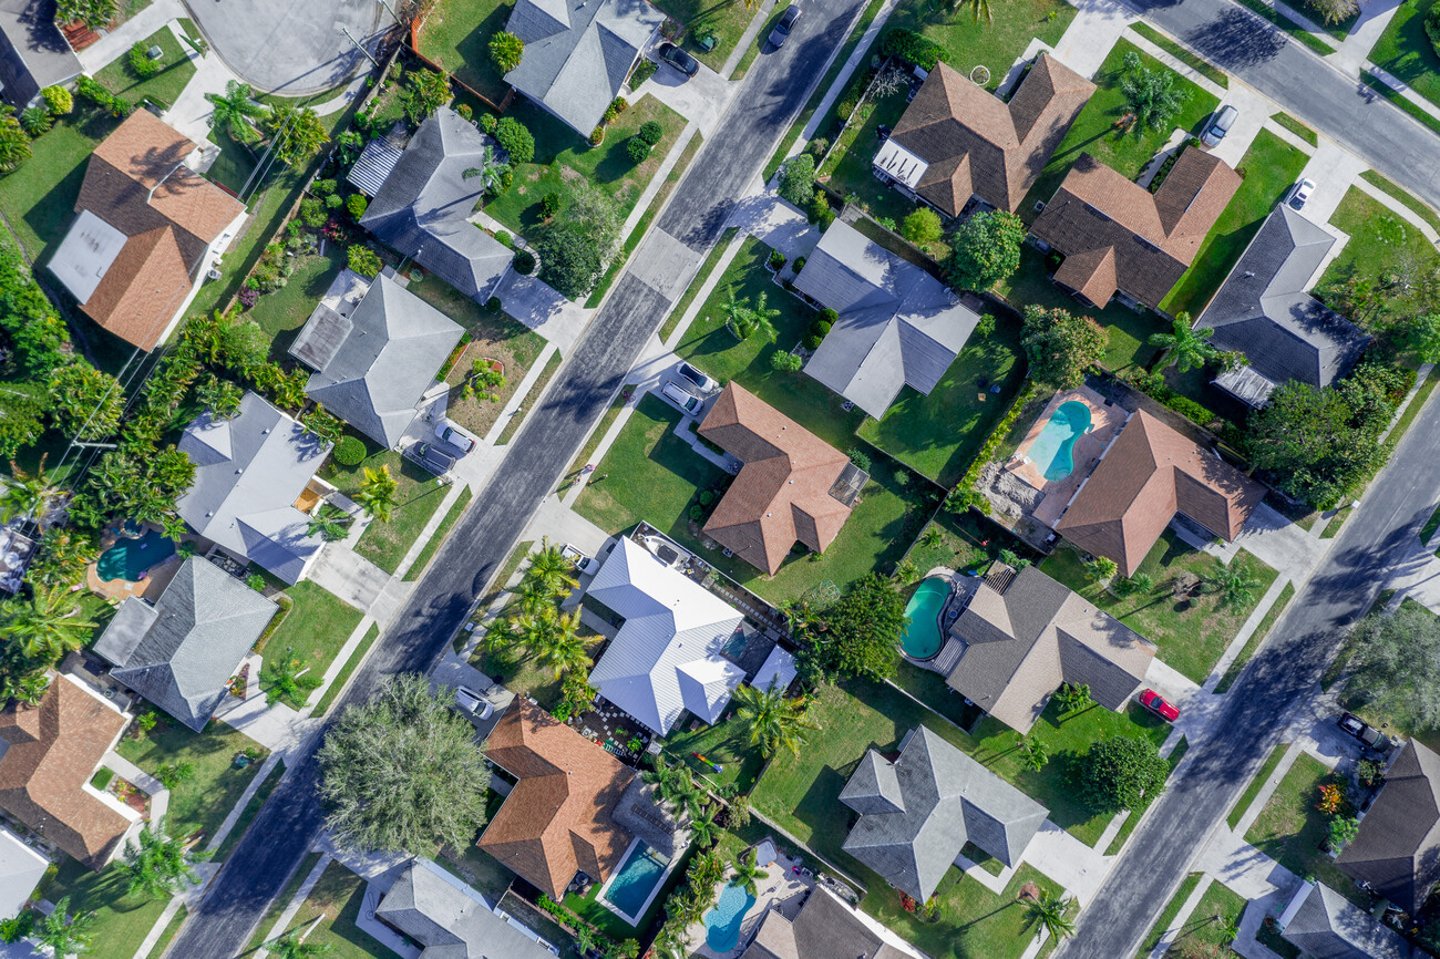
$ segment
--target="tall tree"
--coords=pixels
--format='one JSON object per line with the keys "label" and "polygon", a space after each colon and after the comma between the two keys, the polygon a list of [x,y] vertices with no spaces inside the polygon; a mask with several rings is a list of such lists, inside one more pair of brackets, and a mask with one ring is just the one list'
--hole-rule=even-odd
{"label": "tall tree", "polygon": [[1381,608],[1369,614],[1356,625],[1346,647],[1355,651],[1350,661],[1351,674],[1346,685],[1347,696],[1381,714],[1391,717],[1398,728],[1419,732],[1440,729],[1440,619],[1417,602],[1406,600],[1392,611]]}
{"label": "tall tree", "polygon": [[813,616],[804,633],[807,644],[801,648],[807,669],[822,674],[837,674],[883,680],[893,675],[898,659],[898,644],[908,622],[905,599],[890,579],[873,572],[855,583],[843,597]]}
{"label": "tall tree", "polygon": [[772,684],[763,691],[749,684],[738,687],[731,698],[737,706],[735,717],[747,733],[749,744],[759,747],[762,756],[768,759],[782,748],[797,756],[807,732],[818,728],[817,724],[806,716],[807,704],[803,698],[785,699],[784,690]]}
{"label": "tall tree", "polygon": [[398,506],[398,481],[390,472],[388,464],[383,464],[378,467],[364,467],[360,486],[353,498],[369,515],[382,522],[388,522],[392,517],[394,509]]}
{"label": "tall tree", "polygon": [[85,441],[98,441],[112,435],[118,426],[125,407],[125,392],[114,376],[96,369],[87,362],[77,360],[60,366],[50,375],[49,386],[53,401],[51,415],[54,426],[69,437]]}
{"label": "tall tree", "polygon": [[1075,922],[1068,914],[1067,904],[1060,896],[1052,893],[1046,893],[1031,901],[1026,911],[1026,925],[1042,929],[1055,941],[1072,936],[1075,931]]}
{"label": "tall tree", "polygon": [[507,31],[498,31],[491,36],[488,45],[488,50],[492,61],[499,72],[503,74],[513,71],[521,64],[524,51],[524,44],[518,36]]}
{"label": "tall tree", "polygon": [[1081,761],[1079,782],[1081,797],[1098,813],[1113,813],[1126,809],[1139,810],[1162,788],[1169,771],[1168,763],[1160,757],[1154,742],[1136,737],[1116,736],[1095,742]]}
{"label": "tall tree", "polygon": [[552,600],[562,599],[578,586],[574,563],[563,554],[563,550],[546,539],[542,539],[541,548],[531,554],[522,577],[522,584],[532,584],[537,594],[548,596]]}
{"label": "tall tree", "polygon": [[1145,67],[1138,53],[1131,51],[1124,56],[1120,87],[1130,113],[1134,116],[1136,128],[1160,130],[1170,124],[1184,105],[1187,95],[1173,85],[1177,74],[1167,69],[1151,70]]}
{"label": "tall tree", "polygon": [[127,892],[131,895],[140,895],[147,899],[168,898],[200,880],[193,867],[194,857],[187,851],[183,842],[165,834],[163,820],[157,820],[145,826],[138,835],[138,841],[132,840],[127,843],[121,868],[128,881]]}
{"label": "tall tree", "polygon": [[1244,607],[1254,600],[1262,584],[1261,580],[1246,566],[1242,564],[1238,556],[1230,564],[1224,565],[1205,577],[1205,587],[1220,596],[1222,606],[1233,608]]}
{"label": "tall tree", "polygon": [[352,517],[342,509],[329,503],[324,503],[310,517],[307,526],[307,535],[318,535],[328,543],[344,539],[348,532]]}
{"label": "tall tree", "polygon": [[446,74],[426,69],[412,69],[406,73],[404,85],[399,97],[402,109],[407,119],[417,126],[451,100],[452,95]]}
{"label": "tall tree", "polygon": [[240,143],[248,145],[258,141],[260,134],[255,123],[257,119],[266,116],[270,109],[255,100],[252,88],[247,84],[230,79],[223,94],[209,92],[205,95],[212,105],[211,127],[218,133],[223,134]]}
{"label": "tall tree", "polygon": [[1083,383],[1086,370],[1100,361],[1108,344],[1108,333],[1088,317],[1078,317],[1061,308],[1048,309],[1032,305],[1025,309],[1022,331],[1022,344],[1028,358],[1030,378],[1044,385],[1058,389],[1075,388]]}
{"label": "tall tree", "polygon": [[52,664],[59,661],[67,652],[82,648],[98,624],[86,618],[74,595],[66,590],[50,587],[36,587],[29,602],[12,602],[6,605],[4,616],[4,630],[26,656],[37,662]]}
{"label": "tall tree", "polygon": [[38,921],[31,935],[36,942],[51,949],[54,956],[59,959],[87,951],[93,942],[94,912],[70,913],[70,897],[66,895],[56,902],[51,913]]}
{"label": "tall tree", "polygon": [[757,895],[757,882],[768,875],[767,867],[758,866],[758,854],[756,848],[751,848],[732,864],[731,882],[741,887],[752,897]]}
{"label": "tall tree", "polygon": [[325,125],[316,112],[308,107],[298,108],[282,102],[272,105],[259,123],[275,147],[275,155],[281,162],[294,169],[303,169],[320,153],[330,138]]}
{"label": "tall tree", "polygon": [[45,464],[48,457],[48,453],[42,455],[39,463],[33,472],[26,470],[13,460],[10,461],[11,475],[0,482],[0,522],[7,523],[15,519],[37,519],[43,516],[48,506],[60,493],[60,489],[52,483],[46,472]]}
{"label": "tall tree", "polygon": [[292,931],[279,938],[266,943],[266,950],[275,959],[317,959],[328,954],[333,950],[330,943],[305,943],[301,931]]}
{"label": "tall tree", "polygon": [[1181,373],[1202,367],[1218,358],[1219,352],[1209,341],[1215,331],[1211,328],[1194,329],[1189,313],[1181,311],[1172,322],[1171,333],[1154,333],[1149,338],[1149,344],[1165,351],[1165,366],[1177,366]]}
{"label": "tall tree", "polygon": [[1021,247],[1027,231],[1019,217],[1006,211],[983,211],[972,216],[953,231],[951,238],[952,255],[947,264],[947,277],[951,284],[962,289],[985,291],[1014,273],[1020,266]]}

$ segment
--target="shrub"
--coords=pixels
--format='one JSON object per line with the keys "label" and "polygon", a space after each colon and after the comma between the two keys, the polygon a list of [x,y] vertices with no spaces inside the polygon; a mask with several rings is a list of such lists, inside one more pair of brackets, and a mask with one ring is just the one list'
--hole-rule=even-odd
{"label": "shrub", "polygon": [[300,203],[299,214],[300,219],[308,228],[317,229],[324,226],[328,219],[328,214],[322,201],[317,198],[306,198]]}
{"label": "shrub", "polygon": [[379,256],[368,247],[361,244],[355,244],[348,248],[347,255],[349,268],[360,275],[373,279],[380,273],[382,266]]}
{"label": "shrub", "polygon": [[780,197],[800,208],[804,208],[811,203],[816,194],[815,187],[815,177],[816,171],[814,158],[808,154],[800,154],[786,162],[781,170],[777,191]]}
{"label": "shrub", "polygon": [[503,246],[509,249],[515,249],[515,243],[511,234],[508,231],[500,230],[494,234],[494,238]]}
{"label": "shrub", "polygon": [[893,56],[906,61],[927,71],[933,70],[944,53],[944,49],[918,33],[901,28],[893,28],[888,30],[882,40],[879,53],[882,57]]}
{"label": "shrub", "polygon": [[821,228],[823,232],[835,218],[835,214],[822,191],[816,191],[813,197],[806,208],[807,219]]}
{"label": "shrub", "polygon": [[455,107],[457,114],[467,121],[473,121],[474,112],[473,108],[469,104],[461,103]]}
{"label": "shrub", "polygon": [[496,140],[508,155],[509,162],[513,165],[528,163],[534,159],[535,142],[531,133],[523,124],[511,117],[504,117],[498,121],[494,133]]}
{"label": "shrub", "polygon": [[60,86],[49,86],[41,90],[41,96],[51,114],[58,115],[69,114],[73,109],[73,97],[69,90]]}
{"label": "shrub", "polygon": [[[832,308],[826,307],[820,311],[820,320],[826,324],[827,331],[839,318],[838,312]],[[803,263],[803,257],[798,262]]]}
{"label": "shrub", "polygon": [[823,337],[817,334],[812,333],[805,338],[805,344],[807,349],[814,350],[818,349],[823,341]]}
{"label": "shrub", "polygon": [[1440,5],[1432,4],[1425,16],[1424,23],[1424,29],[1437,55],[1440,56]]}
{"label": "shrub", "polygon": [[564,203],[564,199],[561,193],[557,191],[553,191],[544,195],[541,200],[542,213],[546,219],[551,219],[559,213]]}
{"label": "shrub", "polygon": [[326,208],[329,210],[339,210],[344,204],[344,198],[337,194],[332,194],[324,198]]}
{"label": "shrub", "polygon": [[818,160],[823,157],[828,150],[830,145],[829,139],[824,137],[817,137],[806,145],[806,151]]}
{"label": "shrub", "polygon": [[942,235],[942,225],[939,215],[927,207],[919,207],[904,218],[901,228],[902,235],[911,242],[922,245],[938,241]]}
{"label": "shrub", "polygon": [[336,193],[337,189],[337,181],[332,178],[316,179],[311,185],[310,192],[321,197],[328,197]]}
{"label": "shrub", "polygon": [[333,458],[338,465],[346,467],[356,467],[366,458],[367,451],[364,442],[352,435],[345,435],[333,448]]}
{"label": "shrub", "polygon": [[606,128],[604,124],[596,126],[589,136],[589,143],[593,146],[597,146],[604,141],[606,133]]}
{"label": "shrub", "polygon": [[816,335],[822,337],[828,334],[832,328],[832,323],[821,319],[812,324],[811,328],[811,332]]}
{"label": "shrub", "polygon": [[797,274],[804,269],[806,262],[806,258],[802,256],[795,259],[793,265],[793,269]]}
{"label": "shrub", "polygon": [[516,252],[514,260],[514,267],[520,274],[528,276],[534,273],[537,263],[535,256],[529,250],[520,250]]}
{"label": "shrub", "polygon": [[256,591],[263,593],[266,587],[266,582],[263,576],[258,573],[251,573],[246,578],[246,583],[248,587]]}
{"label": "shrub", "polygon": [[19,122],[25,133],[32,137],[37,137],[48,131],[53,125],[53,117],[47,108],[40,106],[26,108],[20,115]]}
{"label": "shrub", "polygon": [[479,129],[488,134],[493,134],[497,127],[498,119],[494,114],[486,113],[481,116],[478,122]]}
{"label": "shrub", "polygon": [[157,76],[161,69],[161,64],[148,56],[146,47],[141,42],[137,42],[128,50],[127,61],[130,70],[135,77],[142,80]]}
{"label": "shrub", "polygon": [[518,36],[507,31],[501,31],[493,34],[487,46],[492,62],[502,74],[509,73],[520,65],[524,51],[524,44]]}
{"label": "shrub", "polygon": [[658,71],[658,64],[654,61],[647,58],[642,58],[635,68],[629,80],[629,85],[632,90],[638,89],[642,84],[653,76]]}
{"label": "shrub", "polygon": [[651,150],[650,144],[636,136],[629,139],[626,145],[626,151],[630,160],[637,165],[644,162],[648,157]]}
{"label": "shrub", "polygon": [[803,366],[803,358],[796,353],[780,350],[771,354],[771,365],[773,369],[783,372],[799,372]]}
{"label": "shrub", "polygon": [[362,194],[356,193],[350,195],[346,201],[346,207],[347,211],[352,218],[358,222],[364,215],[368,208],[368,199]]}
{"label": "shrub", "polygon": [[664,134],[664,130],[661,124],[657,121],[651,120],[642,124],[636,135],[647,144],[653,146],[658,144],[663,138]]}
{"label": "shrub", "polygon": [[492,296],[487,299],[485,305],[485,309],[492,313],[501,313],[503,306],[501,299],[497,296]]}
{"label": "shrub", "polygon": [[778,271],[783,268],[787,261],[787,258],[784,253],[778,250],[772,250],[768,260],[768,265],[774,270]]}

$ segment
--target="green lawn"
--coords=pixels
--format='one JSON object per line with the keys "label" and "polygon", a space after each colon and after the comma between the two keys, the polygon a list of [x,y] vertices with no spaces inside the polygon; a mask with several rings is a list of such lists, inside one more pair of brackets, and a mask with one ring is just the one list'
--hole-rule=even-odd
{"label": "green lawn", "polygon": [[1423,312],[1424,294],[1417,292],[1411,293],[1384,281],[1385,274],[1393,271],[1397,262],[1409,261],[1428,272],[1440,264],[1440,256],[1419,230],[1355,187],[1351,187],[1329,222],[1352,237],[1327,268],[1316,288],[1316,294],[1334,305],[1338,298],[1326,292],[1330,287],[1340,291],[1348,277],[1367,278],[1386,291],[1386,304],[1398,315]]}
{"label": "green lawn", "polygon": [[1029,883],[1035,884],[1043,894],[1059,894],[1060,886],[1028,864],[1022,864],[1002,893],[993,893],[978,881],[953,868],[946,873],[935,893],[939,914],[933,923],[903,909],[896,893],[877,877],[872,877],[871,890],[862,902],[862,908],[932,959],[1015,959],[1023,954],[1037,933],[1026,917],[1026,909],[1019,899],[1021,888]]}
{"label": "green lawn", "polygon": [[[917,537],[906,557],[913,562],[922,575],[939,565],[957,570],[974,569],[989,562],[991,556],[989,548],[981,545],[983,540],[995,538],[994,528],[984,530],[969,512],[959,516],[941,509]],[[926,542],[932,528],[938,532],[940,538],[933,542]]]}
{"label": "green lawn", "polygon": [[1021,56],[1034,37],[1053,48],[1075,15],[1075,8],[1060,0],[1008,0],[990,5],[991,19],[975,18],[969,8],[962,5],[937,6],[932,4],[907,3],[897,6],[886,27],[900,27],[920,32],[945,50],[944,62],[967,75],[977,65],[986,66],[990,74],[989,86],[993,89],[1003,78],[1016,58]]}
{"label": "green lawn", "polygon": [[[820,179],[841,196],[854,199],[873,217],[887,221],[886,225],[893,229],[911,212],[916,209],[917,204],[872,174],[872,162],[878,147],[877,128],[882,125],[893,129],[908,106],[906,92],[902,91],[877,101],[868,101],[859,107],[853,120],[837,137],[832,151],[820,170]],[[925,250],[938,260],[943,260],[949,252],[943,240],[929,245]]]}
{"label": "green lawn", "polygon": [[418,579],[435,553],[443,543],[450,529],[463,513],[473,495],[468,485],[461,492],[443,518],[430,539],[421,550],[403,577],[407,582]]}
{"label": "green lawn", "polygon": [[1230,665],[1215,688],[1217,694],[1226,692],[1239,676],[1243,669],[1285,610],[1295,593],[1294,582],[1286,584],[1265,616]]}
{"label": "green lawn", "polygon": [[61,864],[57,873],[41,884],[39,895],[53,903],[65,896],[70,896],[70,913],[94,912],[94,921],[89,930],[94,937],[93,945],[83,953],[86,959],[133,959],[137,944],[147,936],[165,908],[166,899],[147,900],[127,894],[128,881],[123,874],[120,863],[114,863],[98,873],[73,860],[66,859]]}
{"label": "green lawn", "polygon": [[138,79],[128,65],[128,51],[99,71],[94,78],[112,92],[138,106],[147,97],[168,108],[174,105],[196,70],[175,34],[166,26],[139,42],[146,49],[157,44],[163,52],[157,63],[162,67],[156,76],[143,80]]}
{"label": "green lawn", "polygon": [[206,138],[221,149],[206,174],[209,179],[224,186],[236,194],[241,194],[245,188],[256,168],[259,158],[249,146],[237,142],[225,135],[217,136],[212,129]]}
{"label": "green lawn", "polygon": [[337,862],[332,862],[326,868],[296,915],[292,928],[304,928],[320,917],[306,937],[306,942],[323,948],[328,959],[394,959],[394,953],[355,926],[366,889],[366,882]]}
{"label": "green lawn", "polygon": [[[300,668],[308,668],[307,676],[322,677],[329,665],[362,618],[362,614],[314,583],[302,582],[285,590],[294,603],[283,621],[266,642],[263,653],[267,657],[284,657],[288,648],[289,655],[303,664]],[[303,707],[305,701],[286,698],[288,704],[298,709]]]}
{"label": "green lawn", "polygon": [[282,359],[298,332],[308,319],[318,302],[347,263],[345,249],[338,244],[327,242],[325,254],[315,253],[296,257],[295,269],[284,288],[261,296],[246,316],[259,324],[272,339],[271,357]]}
{"label": "green lawn", "polygon": [[1400,202],[1421,218],[1434,229],[1440,232],[1440,217],[1435,210],[1397,184],[1372,169],[1361,172],[1361,178]]}
{"label": "green lawn", "polygon": [[1147,937],[1143,940],[1142,949],[1135,959],[1146,959],[1158,944],[1165,931],[1171,926],[1183,905],[1204,877],[1203,873],[1191,872],[1181,882],[1175,893],[1158,916]]}
{"label": "green lawn", "polygon": [[[750,793],[765,763],[759,749],[751,745],[744,726],[732,716],[712,725],[702,725],[695,731],[676,729],[662,742],[666,757],[672,762],[682,763],[713,786],[736,785],[742,793]],[[696,753],[723,767],[723,771],[718,774],[695,758]]]}
{"label": "green lawn", "polygon": [[386,571],[393,573],[432,515],[442,502],[449,488],[422,467],[393,450],[384,450],[369,456],[353,469],[342,466],[331,457],[324,468],[325,478],[346,494],[353,497],[363,481],[363,470],[388,466],[390,473],[398,482],[397,505],[388,521],[373,520],[356,545],[356,552]]}
{"label": "green lawn", "polygon": [[75,112],[59,122],[48,132],[30,143],[32,156],[16,170],[0,179],[0,210],[28,257],[40,264],[49,247],[59,243],[75,216],[74,209],[89,157],[102,139],[119,124],[112,117],[100,115],[83,102],[77,102]]}
{"label": "green lawn", "polygon": [[1294,134],[1312,146],[1318,146],[1318,135],[1315,130],[1296,118],[1285,112],[1277,112],[1270,117],[1276,124]]}
{"label": "green lawn", "polygon": [[[721,69],[752,19],[758,11],[758,4],[753,8],[742,0],[657,0],[656,6],[687,28],[682,46],[702,62],[716,71]],[[713,36],[716,41],[714,48],[707,54],[697,42],[706,35]]]}
{"label": "green lawn", "polygon": [[1228,76],[1225,72],[1141,20],[1131,24],[1131,29],[1202,75],[1221,88],[1228,88]]}
{"label": "green lawn", "polygon": [[[512,188],[485,205],[485,212],[514,231],[523,235],[543,221],[542,198],[552,192],[565,193],[567,183],[582,181],[598,187],[616,202],[619,221],[624,221],[674,143],[685,122],[681,116],[652,96],[647,96],[634,103],[609,126],[603,144],[594,147],[561,120],[520,98],[506,113],[530,128],[537,148],[533,162],[515,166]],[[665,134],[642,163],[635,164],[626,153],[626,141],[648,120],[660,122]]]}
{"label": "green lawn", "polygon": [[418,51],[485,97],[498,104],[510,88],[492,62],[488,50],[489,39],[494,33],[504,30],[513,6],[508,0],[438,0],[426,16],[418,37]]}
{"label": "green lawn", "polygon": [[[1050,159],[1021,209],[1022,216],[1034,219],[1034,202],[1049,200],[1069,167],[1083,154],[1088,153],[1128,178],[1136,178],[1165,143],[1176,126],[1194,133],[1218,106],[1218,99],[1177,74],[1127,41],[1121,38],[1094,77],[1097,89],[1077,118],[1067,135]],[[1115,124],[1127,111],[1126,101],[1120,90],[1123,60],[1129,52],[1137,52],[1146,70],[1171,72],[1175,78],[1174,88],[1184,96],[1184,105],[1176,117],[1160,129],[1133,127],[1126,131],[1116,129]]]}
{"label": "green lawn", "polygon": [[344,665],[337,673],[333,681],[315,705],[311,715],[317,717],[324,716],[333,702],[339,695],[348,679],[363,660],[379,636],[379,624],[371,626]]}
{"label": "green lawn", "polygon": [[1435,0],[1406,0],[1399,5],[1393,18],[1369,54],[1369,60],[1405,82],[1417,93],[1440,106],[1440,59],[1424,30],[1425,15]]}
{"label": "green lawn", "polygon": [[1328,819],[1316,809],[1317,790],[1333,773],[1319,761],[1308,754],[1301,754],[1296,759],[1245,836],[1245,840],[1298,876],[1311,876],[1350,899],[1362,908],[1369,909],[1368,897],[1334,863],[1322,848],[1328,834]]}
{"label": "green lawn", "polygon": [[1222,567],[1219,560],[1182,542],[1172,531],[1167,530],[1142,563],[1139,572],[1150,575],[1155,585],[1151,591],[1121,598],[1090,583],[1078,551],[1068,547],[1058,549],[1040,565],[1043,570],[1159,646],[1159,658],[1197,683],[1202,683],[1276,576],[1277,572],[1242,550],[1233,562],[1243,563],[1259,583],[1250,601],[1231,608],[1222,607],[1219,595],[1207,593],[1178,600],[1171,590],[1176,577],[1188,574],[1204,579]]}
{"label": "green lawn", "polygon": [[[194,772],[190,777],[172,787],[166,822],[167,832],[175,837],[202,833],[207,842],[228,815],[255,774],[268,750],[224,723],[212,720],[204,732],[197,734],[163,714],[155,728],[140,738],[123,737],[116,749],[119,754],[153,775],[164,764],[192,763]],[[238,754],[246,750],[256,761],[242,769],[235,768],[234,761]]]}
{"label": "green lawn", "polygon": [[1232,809],[1227,817],[1227,824],[1233,831],[1244,816],[1269,777],[1278,766],[1289,748],[1287,743],[1280,743],[1273,748]]}
{"label": "green lawn", "polygon": [[1176,944],[1187,942],[1203,943],[1224,949],[1232,941],[1225,935],[1227,925],[1232,922],[1237,929],[1246,905],[1246,900],[1216,880],[1208,886],[1188,918],[1181,926],[1174,940]]}
{"label": "green lawn", "polygon": [[1198,316],[1230,271],[1262,223],[1285,193],[1297,180],[1308,159],[1306,155],[1269,131],[1262,128],[1236,169],[1243,178],[1242,184],[1204,240],[1192,264],[1161,304],[1162,309],[1171,314],[1186,311]]}
{"label": "green lawn", "polygon": [[264,804],[279,784],[285,773],[285,764],[281,759],[274,766],[267,777],[260,785],[245,806],[231,831],[216,852],[213,861],[223,862],[243,837]]}

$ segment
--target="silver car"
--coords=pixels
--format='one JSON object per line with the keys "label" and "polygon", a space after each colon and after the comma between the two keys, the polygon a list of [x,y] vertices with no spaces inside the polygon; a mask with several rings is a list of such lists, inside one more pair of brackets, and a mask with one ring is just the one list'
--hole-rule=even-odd
{"label": "silver car", "polygon": [[482,721],[489,718],[494,714],[494,706],[475,692],[465,687],[457,687],[455,693],[457,709],[469,716]]}
{"label": "silver car", "polygon": [[1238,109],[1232,105],[1226,105],[1215,114],[1201,136],[1202,143],[1207,147],[1216,147],[1226,136],[1238,117]]}

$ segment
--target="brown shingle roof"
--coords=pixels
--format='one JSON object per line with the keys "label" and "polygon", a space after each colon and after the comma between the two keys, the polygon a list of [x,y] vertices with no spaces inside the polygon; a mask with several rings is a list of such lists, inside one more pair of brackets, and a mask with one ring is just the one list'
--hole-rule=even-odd
{"label": "brown shingle roof", "polygon": [[1055,528],[1064,537],[1091,554],[1112,558],[1126,577],[1135,572],[1177,511],[1228,542],[1234,538],[1264,495],[1264,488],[1218,457],[1142,410],[1138,412],[1122,428]]}
{"label": "brown shingle roof", "polygon": [[599,882],[609,877],[633,837],[613,821],[612,815],[636,773],[599,747],[537,707],[517,699],[517,708],[512,708],[496,726],[488,741],[488,758],[519,780],[480,838],[478,846],[521,877],[558,901],[579,870]]}
{"label": "brown shingle roof", "polygon": [[919,195],[949,215],[956,216],[973,194],[995,207],[1014,212],[1096,87],[1053,57],[1041,53],[1008,104],[942,62],[931,72],[891,134],[895,141],[929,165],[915,189]]}
{"label": "brown shingle roof", "polygon": [[1118,290],[1145,304],[1156,308],[1194,259],[1201,243],[1240,185],[1240,176],[1222,161],[1198,149],[1186,147],[1155,194],[1086,154],[1075,163],[1031,229],[1034,235],[1067,257],[1055,274],[1055,280],[1102,308]]}
{"label": "brown shingle roof", "polygon": [[745,463],[703,529],[706,534],[750,564],[771,574],[776,572],[797,540],[819,553],[831,543],[851,513],[850,506],[831,495],[831,489],[850,464],[847,457],[734,382],[729,383],[699,428],[698,432]]}
{"label": "brown shingle roof", "polygon": [[130,821],[84,788],[128,721],[124,715],[68,677],[55,675],[41,703],[33,708],[13,707],[0,714],[0,738],[10,744],[0,759],[0,808],[77,860],[98,869],[104,863],[130,826]]}
{"label": "brown shingle roof", "polygon": [[129,239],[82,309],[108,331],[145,350],[153,349],[193,285],[194,273],[206,250],[245,209],[242,203],[182,164],[196,144],[145,110],[136,110],[92,154],[76,205],[76,212],[90,211]]}

